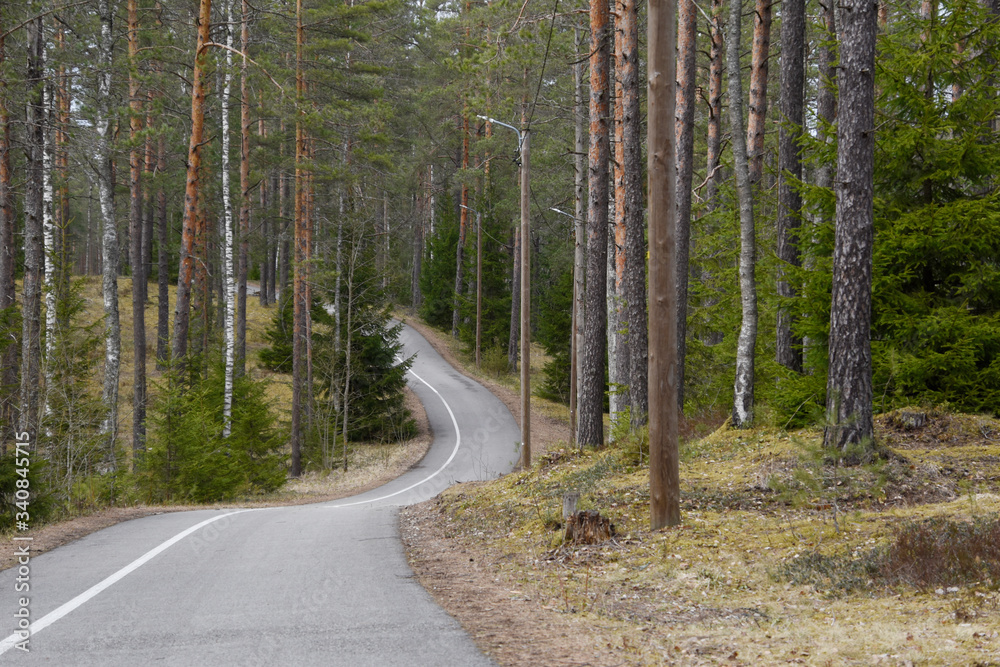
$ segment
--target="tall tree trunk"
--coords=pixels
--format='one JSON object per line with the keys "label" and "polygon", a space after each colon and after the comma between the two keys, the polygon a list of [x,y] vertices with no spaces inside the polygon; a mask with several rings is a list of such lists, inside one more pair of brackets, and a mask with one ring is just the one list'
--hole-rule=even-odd
{"label": "tall tree trunk", "polygon": [[[226,39],[225,66],[221,98],[221,190],[223,205],[224,233],[224,262],[225,304],[224,336],[225,340],[225,367],[223,413],[223,437],[229,438],[231,427],[236,348],[237,347],[235,326],[236,312],[236,280],[234,274],[234,252],[233,209],[231,199],[230,172],[230,140],[229,107],[231,88],[232,48],[233,40],[231,27],[233,23],[232,0],[224,0],[226,21]],[[241,151],[241,177],[242,175],[242,149]]]}
{"label": "tall tree trunk", "polygon": [[640,131],[638,19],[635,0],[626,0],[623,27],[623,100],[625,129],[623,133],[626,207],[625,224],[625,276],[623,290],[627,306],[628,332],[628,380],[630,387],[631,428],[635,430],[646,424],[648,411],[648,346],[646,294],[646,249],[642,183],[642,151]]}
{"label": "tall tree trunk", "polygon": [[[240,161],[240,186],[241,196],[239,212],[239,254],[236,278],[237,284],[236,338],[235,345],[236,362],[235,371],[237,378],[245,375],[247,311],[247,279],[249,261],[250,219],[250,157],[250,109],[247,64],[247,53],[249,46],[249,5],[247,0],[241,0],[241,48],[242,54],[240,81],[241,96],[240,111],[241,144]],[[263,293],[265,284],[260,286]]]}
{"label": "tall tree trunk", "polygon": [[697,10],[694,0],[680,0],[678,4],[677,71],[676,109],[679,121],[675,130],[677,145],[677,214],[676,222],[677,282],[677,410],[683,414],[686,347],[686,328],[687,318],[692,199],[692,186],[694,163],[694,135],[696,96]]}
{"label": "tall tree trunk", "polygon": [[41,344],[41,291],[44,260],[42,218],[42,166],[44,147],[44,106],[42,90],[44,41],[42,22],[39,18],[28,23],[28,67],[26,75],[30,95],[27,110],[26,136],[27,168],[27,189],[25,198],[24,247],[24,271],[22,281],[22,337],[20,405],[18,430],[38,435]]}
{"label": "tall tree trunk", "polygon": [[146,381],[146,344],[145,321],[146,279],[143,261],[144,237],[143,233],[142,186],[143,156],[139,148],[142,109],[138,78],[138,0],[127,0],[127,28],[129,65],[130,145],[129,159],[130,171],[130,208],[129,212],[130,256],[132,279],[133,362],[133,405],[132,440],[133,468],[140,461],[145,448]]}
{"label": "tall tree trunk", "polygon": [[143,179],[143,206],[144,218],[142,235],[143,239],[142,258],[143,291],[147,304],[149,301],[149,282],[152,277],[152,253],[154,226],[154,208],[152,200],[152,178],[154,174],[155,156],[153,148],[153,93],[151,89],[147,91],[146,103],[147,105],[145,123],[147,131],[143,150],[144,154]]}
{"label": "tall tree trunk", "polygon": [[[608,318],[607,322],[609,378],[611,387],[610,406],[612,422],[616,422],[630,404],[629,386],[630,370],[628,312],[625,292],[625,268],[627,256],[626,237],[626,221],[629,203],[626,184],[625,159],[625,138],[626,124],[624,103],[626,95],[635,93],[635,81],[626,82],[628,65],[624,51],[629,11],[634,19],[635,8],[633,0],[615,0],[614,57],[614,133],[612,170],[614,187],[613,220],[614,235],[609,239],[608,256]],[[630,84],[632,90],[626,90]]]}
{"label": "tall tree trunk", "polygon": [[[780,82],[782,122],[779,131],[779,154],[777,251],[779,259],[788,266],[797,267],[801,265],[798,247],[801,209],[801,196],[789,179],[801,180],[802,168],[798,143],[801,136],[804,114],[805,0],[785,0],[782,9]],[[793,316],[786,307],[779,307],[776,334],[776,360],[782,365],[797,372],[802,372],[801,339],[792,333]],[[785,269],[779,265],[778,294],[785,299],[793,297],[798,293],[785,276]]]}
{"label": "tall tree trunk", "polygon": [[210,40],[211,0],[200,0],[195,60],[192,78],[192,91],[191,132],[188,154],[178,282],[175,311],[175,320],[173,336],[173,362],[183,365],[187,352],[190,317],[191,289],[196,258],[193,254],[196,228],[198,223],[199,176],[204,129],[204,112],[205,98],[203,65],[206,45]]}
{"label": "tall tree trunk", "polygon": [[423,175],[421,174],[419,187],[415,197],[416,201],[416,213],[413,223],[413,249],[411,284],[411,305],[414,310],[418,310],[421,305],[420,275],[422,270],[422,261],[424,241],[425,193],[425,185]]}
{"label": "tall tree trunk", "polygon": [[[54,220],[54,192],[52,175],[53,169],[53,147],[51,126],[54,119],[54,101],[51,81],[43,84],[43,109],[44,119],[42,163],[42,209],[43,249],[44,253],[43,290],[45,306],[44,405],[43,418],[50,412],[48,393],[53,389],[55,352],[57,333],[57,275],[59,267]],[[44,71],[47,52],[43,42],[42,67]]]}
{"label": "tall tree trunk", "polygon": [[[157,271],[158,287],[157,351],[156,356],[158,370],[165,370],[169,354],[169,242],[167,218],[167,201],[166,194],[161,181],[157,189],[157,221],[158,243],[157,255],[158,265]],[[159,173],[166,170],[166,149],[164,136],[158,137],[157,146],[156,169]]]}
{"label": "tall tree trunk", "polygon": [[[16,222],[13,203],[11,148],[11,132],[6,79],[0,77],[0,310],[5,310],[15,305],[15,270],[16,254],[14,236]],[[0,360],[0,435],[0,455],[5,454],[7,442],[13,440],[13,433],[18,423],[16,398],[18,365],[17,346],[11,341],[4,346]],[[2,35],[3,24],[0,28],[0,68],[5,64],[5,39]]]}
{"label": "tall tree trunk", "polygon": [[591,31],[590,82],[590,122],[587,287],[583,355],[580,372],[581,385],[579,439],[581,445],[603,446],[604,350],[605,343],[606,289],[604,278],[607,258],[608,192],[608,166],[610,155],[608,120],[609,116],[610,20],[608,2],[600,0],[590,0]]}
{"label": "tall tree trunk", "polygon": [[[272,213],[270,209],[273,175],[273,171],[266,173],[260,182],[259,193],[259,202],[262,215],[261,221],[264,258],[261,267],[261,281],[259,297],[261,307],[272,303],[272,296],[274,289],[274,270],[272,252],[274,246],[273,231],[275,226],[272,220]],[[264,117],[262,115],[258,120],[258,137],[262,143],[266,138],[267,132]],[[262,98],[259,105],[263,106]]]}
{"label": "tall tree trunk", "polygon": [[740,73],[740,36],[741,0],[730,0],[730,12],[727,39],[727,69],[729,86],[730,128],[732,139],[740,224],[739,280],[740,284],[742,319],[737,345],[732,423],[735,428],[747,428],[752,425],[754,394],[754,358],[757,330],[757,303],[755,273],[755,245],[754,212],[746,143],[743,124],[742,85]]}
{"label": "tall tree trunk", "polygon": [[98,85],[96,93],[95,127],[97,134],[95,155],[103,229],[102,255],[103,259],[103,276],[102,285],[105,319],[105,363],[102,398],[108,412],[101,431],[107,438],[109,465],[116,466],[114,448],[117,434],[119,378],[121,359],[121,349],[117,275],[119,256],[114,195],[114,176],[110,142],[111,136],[111,107],[113,43],[113,11],[110,0],[98,0],[98,12],[101,26],[97,52]]}
{"label": "tall tree trunk", "polygon": [[[829,369],[827,385],[827,425],[824,436],[824,447],[838,450],[850,459],[866,458],[873,450],[871,331],[871,293],[873,226],[874,112],[874,79],[877,24],[875,3],[858,0],[846,0],[841,5],[840,55],[839,68],[840,111],[837,130],[838,150],[836,195],[837,207],[829,349]],[[847,451],[853,446],[863,447],[862,453]]]}
{"label": "tall tree trunk", "polygon": [[721,128],[723,65],[723,14],[724,0],[712,0],[712,20],[710,26],[710,36],[711,40],[708,91],[709,118],[707,124],[706,194],[705,198],[710,209],[714,209],[717,204],[718,184],[721,180],[722,133]]}
{"label": "tall tree trunk", "polygon": [[772,0],[755,0],[754,26],[747,135],[750,180],[752,185],[757,185],[762,178],[766,123],[769,50],[772,18]]}
{"label": "tall tree trunk", "polygon": [[574,31],[577,59],[573,67],[574,75],[575,102],[574,109],[574,246],[574,277],[572,330],[571,401],[571,445],[576,445],[577,438],[580,386],[579,377],[581,354],[583,340],[586,263],[585,174],[585,127],[587,112],[583,91],[583,64],[578,57],[583,45],[582,31],[578,26]]}

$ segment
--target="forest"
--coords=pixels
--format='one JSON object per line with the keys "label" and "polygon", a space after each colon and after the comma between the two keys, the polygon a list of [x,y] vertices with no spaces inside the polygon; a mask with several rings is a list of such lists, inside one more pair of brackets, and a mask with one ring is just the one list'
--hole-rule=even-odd
{"label": "forest", "polygon": [[[14,438],[29,432],[37,452],[31,473],[55,508],[95,497],[106,503],[133,500],[212,500],[279,488],[287,476],[339,465],[338,446],[404,437],[413,429],[401,399],[406,370],[391,309],[404,307],[461,342],[482,370],[516,374],[531,343],[545,360],[533,386],[535,397],[568,404],[572,444],[590,447],[682,417],[734,426],[825,427],[825,446],[846,463],[868,462],[884,454],[874,437],[873,415],[912,405],[1000,415],[1000,215],[997,208],[1000,8],[984,0],[825,3],[821,0],[682,1],[664,13],[671,27],[657,73],[676,79],[654,109],[649,11],[632,0],[580,2],[345,0],[36,0],[0,5],[0,414],[5,488],[14,489]],[[650,394],[651,345],[672,347],[669,404]],[[267,309],[266,347],[247,353],[249,300]],[[269,405],[267,372],[291,374],[288,414]],[[672,159],[653,188],[653,132]],[[670,215],[667,245],[653,243],[653,210]],[[525,310],[530,336],[519,334]]]}

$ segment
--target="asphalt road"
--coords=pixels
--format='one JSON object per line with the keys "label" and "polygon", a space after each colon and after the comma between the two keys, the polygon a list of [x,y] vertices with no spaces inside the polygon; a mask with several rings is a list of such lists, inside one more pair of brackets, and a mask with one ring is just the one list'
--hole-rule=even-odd
{"label": "asphalt road", "polygon": [[[122,523],[28,560],[28,574],[16,567],[0,572],[0,639],[0,664],[133,666],[290,665],[445,665],[466,666],[491,665],[455,620],[446,614],[416,581],[405,559],[398,531],[398,507],[428,499],[457,481],[492,478],[510,470],[517,458],[518,426],[504,405],[484,388],[453,370],[413,328],[405,327],[402,338],[407,354],[417,354],[409,382],[424,404],[436,438],[420,465],[378,489],[344,500],[305,506],[244,510],[208,510],[157,515]],[[27,597],[32,631],[26,652],[17,647],[21,597]],[[28,592],[15,591],[26,583]]]}

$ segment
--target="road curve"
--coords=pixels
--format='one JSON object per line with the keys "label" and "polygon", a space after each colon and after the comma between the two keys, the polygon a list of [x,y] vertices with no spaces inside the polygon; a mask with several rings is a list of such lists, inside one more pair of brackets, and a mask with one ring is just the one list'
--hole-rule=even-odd
{"label": "road curve", "polygon": [[[518,426],[504,405],[482,386],[456,372],[413,328],[403,327],[404,353],[417,355],[408,381],[423,403],[436,438],[421,463],[389,484],[351,498],[305,506],[241,510],[206,510],[158,515],[121,523],[29,560],[27,576],[15,567],[0,573],[0,639],[0,664],[133,666],[138,665],[373,665],[492,665],[455,621],[419,586],[406,562],[398,530],[398,507],[430,498],[457,481],[492,478],[510,470],[517,458]],[[32,629],[27,653],[16,646],[21,597],[27,597]],[[14,587],[28,583],[30,591],[17,593]]]}

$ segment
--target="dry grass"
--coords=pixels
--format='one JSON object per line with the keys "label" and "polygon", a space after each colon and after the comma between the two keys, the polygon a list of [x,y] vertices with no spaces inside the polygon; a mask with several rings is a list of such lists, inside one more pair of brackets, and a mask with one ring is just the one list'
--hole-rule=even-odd
{"label": "dry grass", "polygon": [[[1000,514],[1000,449],[994,441],[1000,422],[989,417],[931,413],[924,437],[879,420],[880,439],[895,446],[900,460],[861,468],[841,468],[823,463],[819,431],[787,433],[777,430],[734,431],[723,428],[683,445],[681,469],[682,525],[662,531],[649,531],[648,469],[641,442],[625,442],[602,451],[578,453],[555,448],[532,468],[489,483],[460,485],[444,493],[430,509],[448,541],[476,560],[475,568],[493,575],[478,585],[520,592],[510,600],[528,600],[552,621],[572,619],[581,642],[613,649],[613,658],[595,656],[589,664],[672,665],[742,664],[747,665],[981,665],[1000,664],[1000,582],[984,581],[926,590],[870,577],[845,588],[844,577],[864,570],[865,559],[894,541],[903,526],[937,516],[961,522]],[[580,509],[598,509],[615,523],[619,537],[598,546],[567,546],[562,541],[561,495],[569,490],[581,492]],[[545,659],[536,644],[515,655],[483,635],[481,645],[504,664],[529,665]],[[795,584],[798,571],[813,575],[812,584]],[[836,572],[818,570],[812,563],[834,563]],[[461,604],[448,609],[463,621]]]}

